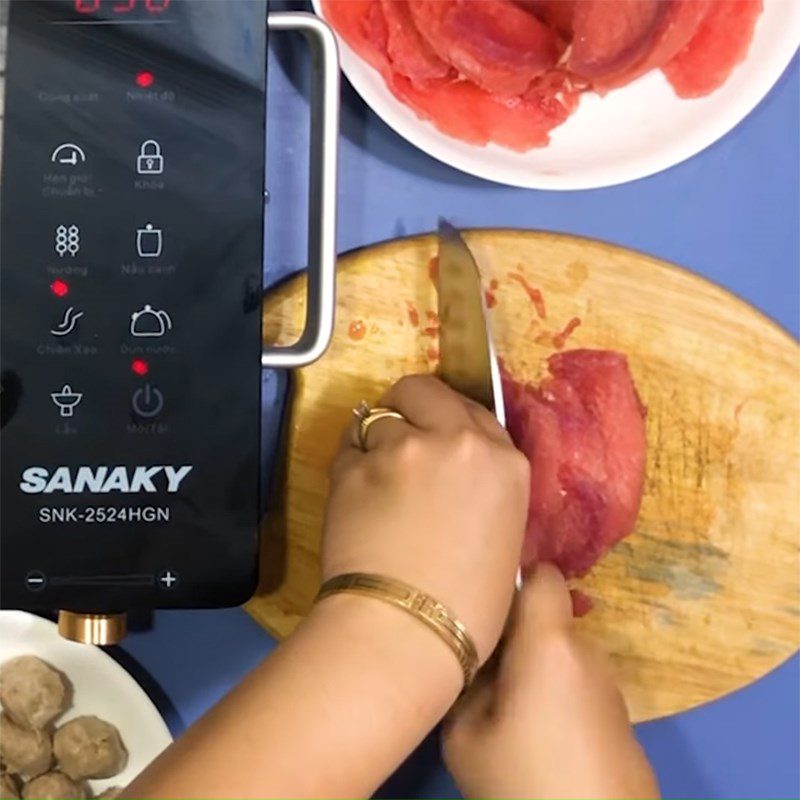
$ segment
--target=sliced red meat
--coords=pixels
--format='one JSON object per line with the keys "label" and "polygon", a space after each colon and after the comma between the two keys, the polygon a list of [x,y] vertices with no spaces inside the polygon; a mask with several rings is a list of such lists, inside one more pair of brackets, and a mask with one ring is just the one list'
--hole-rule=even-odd
{"label": "sliced red meat", "polygon": [[387,54],[388,38],[388,27],[379,0],[322,0],[322,6],[326,20],[345,40],[352,49],[362,58],[385,75],[390,74],[390,66]]}
{"label": "sliced red meat", "polygon": [[602,92],[628,83],[655,68],[661,67],[683,49],[696,33],[714,0],[577,0],[573,21],[574,38],[568,65],[576,74],[592,82],[594,88]]}
{"label": "sliced red meat", "polygon": [[580,93],[572,87],[569,75],[562,71],[551,71],[531,84],[524,96],[511,99],[493,96],[468,81],[445,78],[428,80],[424,85],[415,84],[408,76],[394,71],[387,55],[389,28],[379,0],[322,0],[325,17],[354,51],[382,73],[390,90],[421,117],[432,122],[443,133],[468,142],[481,145],[493,142],[521,151],[548,144],[550,130],[564,122],[577,106]]}
{"label": "sliced red meat", "polygon": [[690,98],[704,96],[715,90],[725,82],[733,70],[746,56],[753,36],[756,23],[763,9],[762,0],[712,0],[710,10],[693,37],[681,52],[662,68],[679,97]]}
{"label": "sliced red meat", "polygon": [[659,23],[669,6],[666,0],[577,0],[573,18],[573,40],[568,65],[576,74],[593,81],[605,80],[616,74],[624,73],[641,60],[650,47]]}
{"label": "sliced red meat", "polygon": [[438,56],[455,68],[459,74],[489,92],[508,96],[523,94],[534,79],[556,64],[563,50],[559,37],[533,14],[526,11],[511,0],[409,0],[409,8],[418,30]]}
{"label": "sliced red meat", "polygon": [[565,121],[577,106],[580,94],[571,88],[568,76],[549,73],[541,79],[537,79],[523,96],[511,98],[499,97],[488,93],[469,81],[441,82],[423,90],[416,89],[404,76],[395,76],[388,84],[397,97],[408,105],[421,117],[430,121],[443,133],[473,144],[483,145],[493,142],[517,151],[548,145],[550,131]]}
{"label": "sliced red meat", "polygon": [[569,39],[572,35],[572,20],[577,0],[516,0],[517,4],[531,11],[541,20],[550,27],[555,29],[562,37]]}
{"label": "sliced red meat", "polygon": [[521,385],[505,374],[503,381],[507,407],[508,429],[516,445],[525,453],[531,463],[531,500],[522,560],[525,567],[542,560],[552,562],[568,577],[584,575],[615,543],[633,531],[642,495],[646,453],[645,414],[638,397],[624,355],[608,351],[576,350],[553,355],[548,362],[550,375],[538,388]]}
{"label": "sliced red meat", "polygon": [[594,604],[591,598],[581,590],[577,589],[571,589],[570,592],[572,603],[573,616],[579,618],[584,616],[592,610]]}
{"label": "sliced red meat", "polygon": [[381,0],[381,8],[386,22],[387,32],[386,52],[393,69],[410,80],[414,86],[424,88],[430,81],[448,77],[452,70],[449,64],[439,58],[418,31],[411,16],[407,0]]}

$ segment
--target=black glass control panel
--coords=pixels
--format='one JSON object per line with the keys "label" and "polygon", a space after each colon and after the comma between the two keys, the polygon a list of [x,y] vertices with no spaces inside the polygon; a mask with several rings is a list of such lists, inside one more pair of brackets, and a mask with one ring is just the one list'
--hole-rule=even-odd
{"label": "black glass control panel", "polygon": [[104,612],[153,607],[225,606],[244,601],[255,587],[260,502],[259,453],[266,50],[266,0],[11,0],[1,185],[0,317],[2,388],[0,555],[2,606]]}

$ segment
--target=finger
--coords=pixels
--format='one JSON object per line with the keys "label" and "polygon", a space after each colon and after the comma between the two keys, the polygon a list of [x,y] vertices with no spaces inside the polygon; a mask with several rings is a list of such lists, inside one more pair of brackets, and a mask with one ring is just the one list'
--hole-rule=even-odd
{"label": "finger", "polygon": [[501,670],[502,658],[501,648],[497,647],[484,665],[480,668],[468,689],[460,696],[445,719],[445,723],[452,722],[463,724],[470,722],[477,723],[483,721],[492,715],[495,704],[495,696],[498,676]]}
{"label": "finger", "polygon": [[532,575],[525,579],[521,591],[517,593],[516,601],[512,613],[508,637],[513,640],[518,634],[536,636],[544,632],[571,628],[573,624],[572,602],[566,582],[558,568],[550,564],[539,564]]}
{"label": "finger", "polygon": [[[384,442],[395,441],[413,430],[412,426],[403,420],[387,417],[373,422],[369,425],[366,439],[367,449],[374,449],[379,441]],[[337,459],[342,455],[354,452],[361,452],[359,437],[360,419],[353,413],[342,431],[337,452]]]}
{"label": "finger", "polygon": [[498,702],[501,706],[514,696],[514,687],[523,684],[530,672],[532,661],[540,644],[555,634],[570,636],[573,623],[571,598],[565,581],[560,571],[551,564],[540,564],[534,573],[525,580],[520,591],[516,595],[503,645],[503,659],[500,677],[498,681]]}
{"label": "finger", "polygon": [[402,413],[409,423],[421,429],[441,431],[451,431],[475,424],[467,409],[467,404],[464,397],[451,389],[438,379],[429,375],[412,375],[401,379],[390,388],[381,400],[380,405],[394,408]]}
{"label": "finger", "polygon": [[495,415],[482,405],[466,397],[465,399],[467,410],[476,426],[482,430],[490,438],[500,443],[511,444],[511,437],[498,421]]}
{"label": "finger", "polygon": [[[368,452],[375,450],[397,441],[411,434],[414,430],[414,426],[404,419],[389,416],[385,416],[370,422],[364,435],[364,446]],[[354,419],[353,426],[351,430],[351,446],[361,451],[363,449],[359,437],[360,420]]]}
{"label": "finger", "polygon": [[496,675],[496,669],[491,668],[481,670],[476,676],[474,681],[467,691],[462,694],[443,720],[443,729],[445,736],[453,732],[455,728],[459,728],[465,733],[471,729],[479,727],[490,717],[493,706],[494,690]]}
{"label": "finger", "polygon": [[342,446],[334,458],[330,466],[329,472],[331,481],[334,483],[349,469],[355,466],[363,458],[364,454],[359,450],[353,447],[345,441],[346,433],[342,438]]}

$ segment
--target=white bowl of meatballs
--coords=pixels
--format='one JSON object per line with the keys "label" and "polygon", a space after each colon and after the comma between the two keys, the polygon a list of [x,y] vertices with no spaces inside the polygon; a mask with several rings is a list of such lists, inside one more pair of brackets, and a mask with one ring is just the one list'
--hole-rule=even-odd
{"label": "white bowl of meatballs", "polygon": [[173,740],[159,712],[135,680],[120,665],[99,648],[66,641],[58,635],[55,624],[25,612],[2,611],[0,619],[0,798],[23,798],[27,800],[78,800],[113,797]]}

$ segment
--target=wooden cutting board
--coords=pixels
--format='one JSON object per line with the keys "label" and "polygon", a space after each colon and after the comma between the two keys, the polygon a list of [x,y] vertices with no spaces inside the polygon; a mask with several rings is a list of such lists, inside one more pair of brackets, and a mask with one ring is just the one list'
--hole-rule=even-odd
{"label": "wooden cutting board", "polygon": [[[639,721],[673,713],[719,697],[759,677],[792,655],[800,641],[800,350],[793,339],[746,303],[687,271],[637,253],[589,240],[536,232],[483,230],[466,233],[491,293],[493,330],[499,353],[514,376],[536,382],[555,346],[609,348],[627,353],[638,389],[648,408],[648,457],[645,493],[637,528],[580,585],[595,601],[595,609],[578,624],[612,653],[633,719]],[[373,403],[395,379],[407,373],[434,371],[436,366],[435,291],[428,269],[437,243],[429,236],[391,242],[348,254],[340,260],[336,332],[328,355],[297,374],[287,436],[287,461],[264,533],[262,588],[246,609],[274,635],[285,637],[308,611],[319,582],[318,549],[328,467],[342,429],[361,398]],[[267,341],[285,343],[294,339],[303,324],[305,283],[298,278],[271,294],[264,309]],[[558,335],[573,319],[581,323],[568,337]],[[544,303],[532,301],[539,289]]]}

